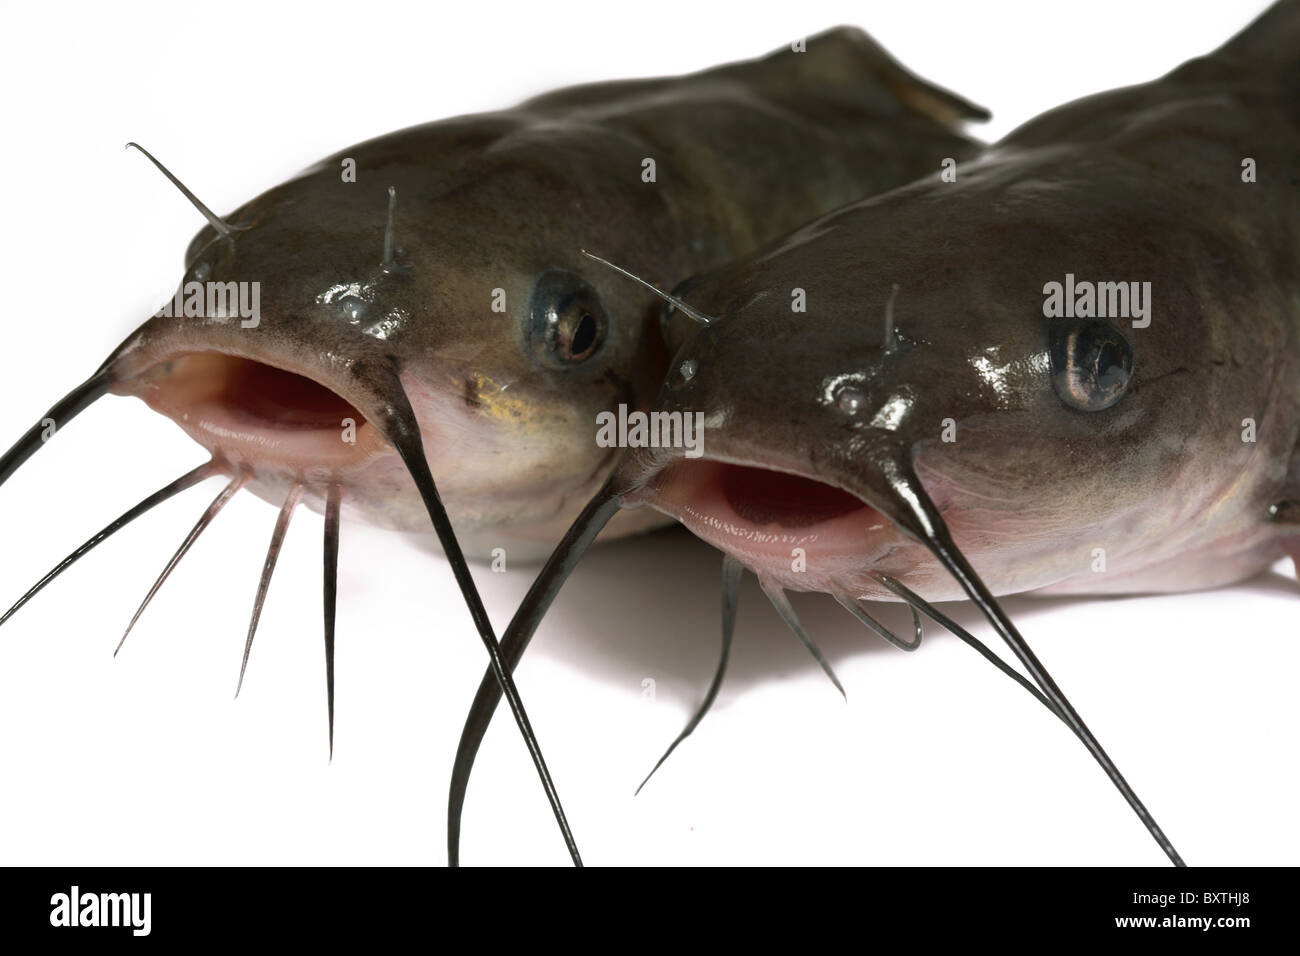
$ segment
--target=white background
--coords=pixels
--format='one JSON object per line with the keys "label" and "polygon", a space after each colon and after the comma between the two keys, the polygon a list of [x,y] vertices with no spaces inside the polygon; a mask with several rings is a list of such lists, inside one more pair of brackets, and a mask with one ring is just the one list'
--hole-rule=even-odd
{"label": "white background", "polygon": [[[802,3],[790,4],[385,4],[244,4],[23,5],[7,11],[6,56],[0,60],[4,227],[0,231],[0,444],[7,445],[85,374],[174,287],[184,246],[202,220],[126,141],[146,145],[221,213],[339,147],[416,122],[501,106],[570,82],[682,72],[759,54],[842,21],[862,25],[914,70],[994,110],[990,139],[1046,108],[1085,93],[1152,78],[1227,39],[1262,3]],[[45,864],[444,863],[445,788],[457,737],[486,659],[441,557],[416,541],[362,527],[344,528],[340,590],[337,749],[327,763],[320,599],[320,517],[298,513],[273,583],[241,700],[232,702],[246,622],[275,509],[241,495],[175,573],[116,661],[110,651],[154,575],[218,487],[216,480],[161,507],[94,553],[0,630],[0,862]],[[1081,747],[1049,715],[952,637],[936,632],[914,656],[883,646],[822,596],[794,600],[849,689],[847,707],[748,581],[732,668],[715,711],[636,800],[631,792],[708,686],[718,645],[718,556],[683,534],[663,534],[604,548],[570,582],[520,670],[518,681],[589,864],[804,863],[1162,864],[1162,855]],[[1007,608],[1190,863],[1292,863],[1299,859],[1297,592],[1290,564],[1267,577],[1214,593],[1107,601],[1009,599]],[[0,602],[12,598],[95,528],[204,457],[177,429],[136,402],[112,397],[95,405],[0,491]],[[465,863],[563,864],[567,858],[512,722],[498,718],[487,738],[467,803]],[[503,628],[534,571],[476,569],[496,626]],[[656,701],[643,698],[643,679],[656,680]]]}

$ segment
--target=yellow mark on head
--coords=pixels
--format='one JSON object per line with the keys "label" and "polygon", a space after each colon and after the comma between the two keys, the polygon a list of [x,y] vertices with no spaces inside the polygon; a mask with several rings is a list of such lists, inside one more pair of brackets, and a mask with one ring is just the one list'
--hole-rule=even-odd
{"label": "yellow mark on head", "polygon": [[509,385],[500,384],[488,376],[475,372],[463,381],[463,393],[466,404],[477,411],[498,421],[509,422],[522,422],[528,419],[532,411],[528,402],[509,393]]}

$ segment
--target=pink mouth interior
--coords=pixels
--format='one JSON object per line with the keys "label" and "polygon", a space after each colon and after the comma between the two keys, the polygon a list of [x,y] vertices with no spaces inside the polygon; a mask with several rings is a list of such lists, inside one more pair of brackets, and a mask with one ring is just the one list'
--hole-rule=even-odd
{"label": "pink mouth interior", "polygon": [[185,357],[181,362],[201,360],[210,365],[214,359],[221,368],[217,376],[222,385],[221,399],[232,413],[247,419],[260,421],[274,428],[303,430],[338,428],[341,421],[348,418],[359,424],[365,419],[356,408],[340,396],[309,378],[261,363],[245,359],[218,355],[194,355]]}
{"label": "pink mouth interior", "polygon": [[[342,396],[310,378],[243,357],[214,352],[198,352],[177,356],[150,369],[131,388],[158,411],[173,419],[204,445],[238,463],[273,464],[299,473],[315,466],[342,467],[359,461],[374,450],[377,438],[361,412]],[[350,421],[354,441],[343,440]]]}
{"label": "pink mouth interior", "polygon": [[871,509],[855,496],[841,489],[797,475],[764,469],[723,463],[721,467],[721,493],[736,516],[756,525],[778,525],[785,528],[803,528],[813,526],[858,511]]}
{"label": "pink mouth interior", "polygon": [[790,572],[793,548],[805,550],[810,574],[800,578],[811,585],[814,578],[862,569],[864,560],[898,537],[891,524],[880,512],[845,490],[810,478],[757,467],[700,459],[674,462],[658,479],[650,505],[678,519],[700,538],[739,558],[755,570],[783,576]]}

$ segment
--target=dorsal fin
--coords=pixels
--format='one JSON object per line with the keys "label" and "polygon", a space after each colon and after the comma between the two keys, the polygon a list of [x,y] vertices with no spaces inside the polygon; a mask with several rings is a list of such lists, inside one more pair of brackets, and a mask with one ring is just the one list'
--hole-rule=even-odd
{"label": "dorsal fin", "polygon": [[752,72],[751,82],[760,87],[768,99],[796,108],[801,100],[816,98],[847,108],[857,107],[875,115],[889,116],[911,111],[948,127],[964,120],[988,120],[989,111],[912,73],[862,29],[842,25],[807,39],[803,53],[787,47],[756,61],[719,68],[717,72]]}
{"label": "dorsal fin", "polygon": [[1230,62],[1236,67],[1253,74],[1284,78],[1288,85],[1300,85],[1300,0],[1278,0],[1215,52],[1212,57]]}
{"label": "dorsal fin", "polygon": [[910,112],[949,127],[962,120],[987,120],[988,111],[911,73],[860,28],[840,26],[806,39],[802,53],[791,48],[800,37],[792,37],[789,44],[761,58],[727,64],[684,76],[587,84],[555,91],[526,101],[525,108],[597,106],[610,101],[661,94],[691,83],[705,89],[711,80],[740,82],[766,99],[799,113],[817,102],[871,116],[895,116]]}

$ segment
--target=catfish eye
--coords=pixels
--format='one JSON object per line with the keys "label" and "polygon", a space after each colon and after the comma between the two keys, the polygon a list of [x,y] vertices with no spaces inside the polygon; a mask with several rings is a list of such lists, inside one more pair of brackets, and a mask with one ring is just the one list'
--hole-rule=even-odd
{"label": "catfish eye", "polygon": [[1053,385],[1059,397],[1069,406],[1084,411],[1099,411],[1114,405],[1123,395],[1129,382],[1132,365],[1132,349],[1122,335],[1104,322],[1084,319],[1065,323],[1053,331],[1050,344],[1051,373]]}
{"label": "catfish eye", "polygon": [[581,364],[597,353],[603,344],[607,333],[607,319],[598,295],[587,282],[575,274],[564,270],[552,269],[542,273],[535,284],[530,309],[529,345],[535,357],[543,363],[556,367],[567,367]]}

